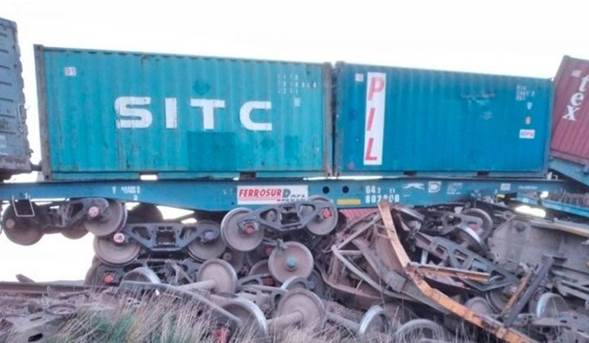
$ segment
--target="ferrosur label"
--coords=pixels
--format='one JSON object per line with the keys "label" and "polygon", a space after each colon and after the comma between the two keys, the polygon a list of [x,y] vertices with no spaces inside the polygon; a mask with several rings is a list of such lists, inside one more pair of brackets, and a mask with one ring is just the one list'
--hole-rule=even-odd
{"label": "ferrosur label", "polygon": [[259,185],[255,186],[237,186],[237,205],[258,205],[275,204],[300,200],[305,200],[308,196],[308,186],[304,185]]}

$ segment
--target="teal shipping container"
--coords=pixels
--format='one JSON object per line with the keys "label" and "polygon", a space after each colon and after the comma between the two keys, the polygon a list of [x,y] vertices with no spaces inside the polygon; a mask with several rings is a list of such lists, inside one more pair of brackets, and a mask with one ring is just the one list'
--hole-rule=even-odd
{"label": "teal shipping container", "polygon": [[545,174],[550,139],[551,81],[544,79],[374,66],[338,63],[336,67],[335,143],[335,172],[340,175],[409,175],[413,174],[535,176]]}
{"label": "teal shipping container", "polygon": [[15,174],[32,170],[29,158],[31,153],[27,138],[25,103],[23,89],[22,68],[20,58],[20,53],[17,36],[17,28],[15,22],[0,18],[0,179],[5,179]]}
{"label": "teal shipping container", "polygon": [[143,174],[155,174],[161,179],[252,177],[295,177],[328,175],[332,164],[331,67],[326,64],[315,64],[125,52],[66,49],[35,46],[43,155],[42,168],[46,179],[63,180],[138,179]]}

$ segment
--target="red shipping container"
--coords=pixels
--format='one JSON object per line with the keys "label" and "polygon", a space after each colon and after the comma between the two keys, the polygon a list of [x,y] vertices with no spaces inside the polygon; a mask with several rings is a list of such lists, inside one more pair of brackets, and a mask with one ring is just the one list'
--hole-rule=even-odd
{"label": "red shipping container", "polygon": [[583,60],[564,56],[554,82],[555,92],[553,111],[551,152],[552,156],[586,165],[589,161],[589,60]]}

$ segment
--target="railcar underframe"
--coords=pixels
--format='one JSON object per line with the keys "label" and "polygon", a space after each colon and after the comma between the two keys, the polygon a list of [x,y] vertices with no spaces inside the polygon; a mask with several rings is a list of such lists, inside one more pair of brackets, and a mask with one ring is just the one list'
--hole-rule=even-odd
{"label": "railcar underframe", "polygon": [[[423,205],[506,195],[547,192],[561,192],[567,188],[566,183],[558,180],[510,178],[431,178],[420,177],[414,178],[332,179],[302,180],[295,179],[232,181],[188,180],[122,181],[64,182],[23,183],[7,183],[0,186],[0,199],[5,202],[23,200],[37,201],[47,199],[64,199],[97,197],[127,202],[139,202],[188,209],[207,211],[228,211],[238,206],[254,207],[265,204],[280,202],[280,199],[272,199],[265,203],[261,201],[257,204],[250,200],[240,202],[238,189],[260,189],[266,187],[281,187],[285,189],[295,186],[303,187],[303,193],[328,197],[334,201],[338,208],[358,208],[375,206],[381,200],[408,205]],[[287,201],[300,199],[283,199]]]}

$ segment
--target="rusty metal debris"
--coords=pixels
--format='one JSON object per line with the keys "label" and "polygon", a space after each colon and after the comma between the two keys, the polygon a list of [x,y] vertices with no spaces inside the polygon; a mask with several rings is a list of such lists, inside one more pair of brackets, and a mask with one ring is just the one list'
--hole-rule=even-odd
{"label": "rusty metal debris", "polygon": [[521,216],[505,206],[488,203],[462,203],[413,208],[381,202],[377,209],[339,213],[327,199],[316,197],[304,202],[245,211],[231,211],[219,226],[211,224],[205,228],[227,240],[201,249],[192,245],[185,256],[166,257],[141,255],[126,264],[108,264],[103,257],[96,260],[89,271],[86,284],[38,283],[22,276],[19,283],[0,283],[0,300],[5,302],[17,296],[26,299],[17,310],[0,313],[0,337],[7,338],[9,333],[31,338],[52,335],[85,304],[86,308],[106,293],[118,301],[132,297],[140,301],[144,295],[173,297],[177,301],[199,303],[223,327],[225,340],[239,328],[249,326],[261,339],[291,325],[320,331],[328,324],[364,342],[378,336],[380,341],[420,340],[458,341],[460,327],[468,326],[471,340],[494,338],[509,342],[558,341],[583,341],[589,339],[589,255],[586,242],[589,235],[584,226],[575,223]]}
{"label": "rusty metal debris", "polygon": [[[517,331],[509,329],[494,319],[483,314],[479,314],[463,305],[436,289],[432,288],[424,278],[425,274],[416,266],[409,262],[409,258],[401,244],[395,228],[388,203],[382,201],[379,205],[380,213],[390,240],[393,252],[397,255],[402,264],[401,265],[404,271],[424,295],[448,311],[483,329],[508,342],[521,342],[532,341],[529,337]],[[458,279],[464,279],[461,274],[457,274]]]}

